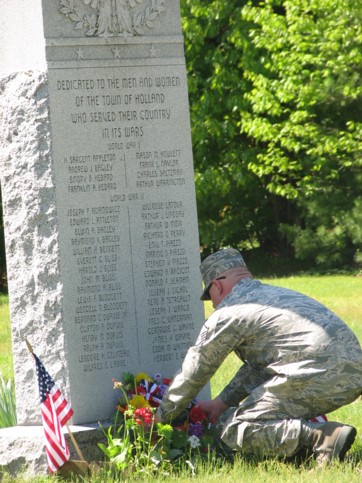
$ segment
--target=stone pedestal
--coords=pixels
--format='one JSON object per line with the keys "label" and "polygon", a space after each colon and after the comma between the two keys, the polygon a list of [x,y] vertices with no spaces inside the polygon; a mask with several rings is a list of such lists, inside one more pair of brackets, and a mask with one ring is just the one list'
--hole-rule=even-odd
{"label": "stone pedestal", "polygon": [[[18,426],[0,430],[0,481],[2,478],[2,474],[9,474],[12,476],[21,475],[27,478],[42,474],[44,475],[48,473],[48,465],[44,445],[44,431],[42,426]],[[106,444],[106,439],[98,423],[93,425],[70,426],[70,429],[86,462],[103,462],[104,456],[96,444],[101,442]],[[71,456],[71,460],[80,460],[79,456],[66,429],[65,430],[65,436]],[[104,428],[107,429],[109,423],[104,423]]]}

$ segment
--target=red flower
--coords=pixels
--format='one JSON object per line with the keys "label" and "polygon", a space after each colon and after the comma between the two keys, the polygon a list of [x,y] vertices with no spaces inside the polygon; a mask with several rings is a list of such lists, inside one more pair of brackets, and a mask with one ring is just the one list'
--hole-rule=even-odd
{"label": "red flower", "polygon": [[207,415],[206,414],[201,408],[197,406],[193,406],[189,413],[189,418],[192,423],[202,422],[207,419]]}
{"label": "red flower", "polygon": [[163,384],[165,385],[169,385],[172,379],[170,378],[163,378]]}
{"label": "red flower", "polygon": [[152,412],[150,408],[139,408],[134,411],[134,419],[136,423],[140,426],[151,424],[153,420],[153,416]]}

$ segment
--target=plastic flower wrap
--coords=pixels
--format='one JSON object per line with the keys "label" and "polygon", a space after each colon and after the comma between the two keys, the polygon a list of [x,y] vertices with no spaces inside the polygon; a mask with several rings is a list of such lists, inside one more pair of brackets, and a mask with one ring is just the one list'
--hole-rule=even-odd
{"label": "plastic flower wrap", "polygon": [[129,405],[136,409],[143,408],[149,408],[150,406],[149,402],[147,401],[143,395],[135,394],[129,401]]}
{"label": "plastic flower wrap", "polygon": [[143,373],[138,373],[134,378],[135,382],[147,381],[151,381],[152,380],[147,374],[142,372]]}

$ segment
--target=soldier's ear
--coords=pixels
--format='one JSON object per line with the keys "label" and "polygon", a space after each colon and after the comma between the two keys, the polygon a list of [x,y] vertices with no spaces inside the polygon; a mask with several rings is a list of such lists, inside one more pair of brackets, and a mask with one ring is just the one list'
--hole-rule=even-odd
{"label": "soldier's ear", "polygon": [[213,282],[214,291],[215,290],[217,295],[221,296],[224,290],[223,281],[224,280],[217,279]]}

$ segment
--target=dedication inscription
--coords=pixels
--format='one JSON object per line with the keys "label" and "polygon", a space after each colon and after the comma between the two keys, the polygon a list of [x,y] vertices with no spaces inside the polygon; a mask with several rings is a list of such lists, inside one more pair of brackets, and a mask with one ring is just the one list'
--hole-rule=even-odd
{"label": "dedication inscription", "polygon": [[[60,264],[64,289],[63,307],[71,399],[75,424],[108,417],[114,412],[114,396],[107,400],[112,377],[120,377],[122,371],[160,372],[170,377],[178,369],[189,346],[195,341],[203,320],[203,313],[200,301],[199,251],[187,90],[187,83],[180,28],[178,1],[151,1],[148,9],[143,1],[92,2],[95,12],[91,21],[80,14],[81,3],[61,0],[57,8],[45,1],[44,8],[53,20],[46,23],[49,96],[60,247]],[[67,38],[58,36],[60,23],[70,32]],[[107,4],[113,17],[104,17]],[[121,16],[122,4],[130,19]]]}

